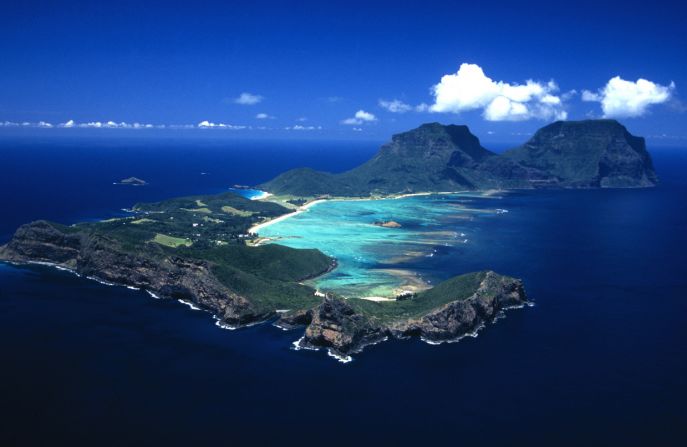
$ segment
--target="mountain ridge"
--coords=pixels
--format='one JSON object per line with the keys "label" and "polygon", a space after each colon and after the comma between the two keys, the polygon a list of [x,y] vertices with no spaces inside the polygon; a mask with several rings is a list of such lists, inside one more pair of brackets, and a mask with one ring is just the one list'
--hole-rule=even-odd
{"label": "mountain ridge", "polygon": [[624,126],[615,120],[586,120],[582,121],[557,121],[541,128],[526,143],[498,155],[484,147],[466,125],[427,123],[415,129],[394,135],[370,160],[351,170],[336,174],[303,168],[288,171],[257,187],[271,193],[301,196],[333,195],[337,196],[367,196],[377,194],[450,191],[461,190],[560,188],[649,187],[656,184],[657,178],[643,138],[630,134]]}

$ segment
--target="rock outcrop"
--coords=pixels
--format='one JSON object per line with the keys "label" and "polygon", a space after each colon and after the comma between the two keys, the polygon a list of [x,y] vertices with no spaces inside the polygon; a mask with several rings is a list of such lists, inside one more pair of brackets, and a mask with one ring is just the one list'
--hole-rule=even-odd
{"label": "rock outcrop", "polygon": [[[478,329],[484,324],[494,319],[499,312],[506,309],[524,305],[527,301],[523,285],[520,280],[499,275],[494,272],[490,271],[485,273],[484,278],[475,292],[467,298],[450,302],[419,317],[393,323],[388,327],[395,336],[418,335],[429,341],[437,342],[451,340],[472,332]],[[441,287],[450,288],[446,284]]]}
{"label": "rock outcrop", "polygon": [[[458,276],[412,298],[416,303],[414,316],[382,316],[374,311],[366,311],[353,303],[362,304],[360,300],[348,300],[327,296],[320,305],[306,312],[284,315],[278,323],[281,327],[292,328],[299,324],[306,325],[305,334],[299,343],[302,348],[325,348],[338,357],[346,357],[353,353],[359,352],[366,346],[391,338],[403,338],[411,336],[418,336],[427,341],[436,343],[453,340],[474,332],[493,319],[501,312],[510,308],[520,307],[527,303],[527,298],[521,281],[490,271]],[[479,275],[479,281],[466,290],[470,275]],[[398,302],[380,304],[380,306],[399,306]],[[438,297],[444,304],[433,307]]]}
{"label": "rock outcrop", "polygon": [[304,337],[301,341],[302,346],[313,347],[325,347],[330,349],[337,355],[346,355],[357,352],[365,346],[383,340],[386,336],[386,330],[375,323],[372,318],[355,310],[346,300],[327,296],[320,305],[311,311],[311,320],[306,328]]}

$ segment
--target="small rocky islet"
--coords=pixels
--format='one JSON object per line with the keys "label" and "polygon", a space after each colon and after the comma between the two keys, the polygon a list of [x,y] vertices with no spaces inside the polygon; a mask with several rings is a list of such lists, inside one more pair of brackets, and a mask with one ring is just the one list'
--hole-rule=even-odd
{"label": "small rocky islet", "polygon": [[135,186],[144,186],[148,184],[145,180],[135,177],[129,177],[121,180],[117,182],[114,183],[120,185]]}

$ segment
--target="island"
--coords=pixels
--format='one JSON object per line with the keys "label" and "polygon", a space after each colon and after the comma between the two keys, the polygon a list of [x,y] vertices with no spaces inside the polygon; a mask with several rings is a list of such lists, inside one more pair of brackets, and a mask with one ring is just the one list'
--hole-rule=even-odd
{"label": "island", "polygon": [[[0,247],[0,260],[18,264],[33,263],[52,265],[102,282],[146,290],[152,297],[181,300],[212,313],[219,327],[236,328],[270,320],[283,329],[303,328],[303,335],[296,343],[296,348],[326,348],[331,355],[345,362],[364,347],[391,338],[419,337],[430,343],[452,341],[474,333],[505,310],[525,306],[529,302],[521,280],[491,271],[463,272],[428,289],[379,300],[344,297],[312,287],[307,281],[336,269],[337,261],[316,249],[295,249],[277,243],[259,244],[261,226],[303,212],[318,201],[386,197],[468,190],[566,188],[651,187],[658,182],[643,139],[632,135],[614,120],[592,120],[576,122],[557,122],[540,129],[526,144],[498,155],[485,149],[466,126],[428,124],[395,136],[368,163],[338,175],[305,168],[289,171],[257,187],[267,193],[256,201],[231,193],[185,197],[132,206],[130,215],[119,218],[66,225],[41,220],[21,226],[7,244]],[[391,220],[375,223],[393,229],[400,224]]]}
{"label": "island", "polygon": [[525,144],[500,154],[485,149],[466,126],[434,123],[425,124],[416,129],[396,135],[369,161],[347,172],[335,174],[304,168],[289,171],[257,187],[277,195],[291,195],[303,197],[323,195],[357,197],[375,195],[469,190],[563,188],[649,187],[656,185],[657,178],[643,138],[633,136],[617,120],[586,120],[582,121],[558,121],[542,128]]}
{"label": "island", "polygon": [[121,185],[138,186],[143,186],[148,185],[146,181],[136,177],[129,177],[116,182],[115,184]]}

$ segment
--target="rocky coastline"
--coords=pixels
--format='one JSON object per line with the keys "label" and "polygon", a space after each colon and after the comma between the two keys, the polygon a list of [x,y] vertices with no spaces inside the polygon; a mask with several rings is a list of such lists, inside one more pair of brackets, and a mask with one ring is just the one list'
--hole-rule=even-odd
{"label": "rocky coastline", "polygon": [[[18,264],[40,263],[50,265],[107,283],[145,290],[157,298],[181,300],[214,315],[220,327],[237,328],[277,319],[275,324],[284,329],[304,329],[303,337],[298,341],[298,347],[314,349],[325,348],[335,357],[344,359],[370,345],[389,339],[417,336],[434,343],[454,340],[477,329],[495,318],[500,311],[524,305],[528,301],[521,281],[491,272],[483,272],[482,278],[469,296],[457,296],[452,300],[449,295],[445,303],[421,312],[414,317],[383,319],[352,304],[360,300],[349,300],[325,294],[315,307],[290,310],[283,312],[261,310],[251,301],[251,297],[231,289],[216,278],[210,262],[152,252],[131,253],[122,249],[115,240],[99,235],[68,232],[48,222],[38,221],[19,228],[10,242],[0,248],[0,260]],[[420,297],[403,297],[403,301],[415,299]],[[384,303],[392,307],[396,303]]]}

